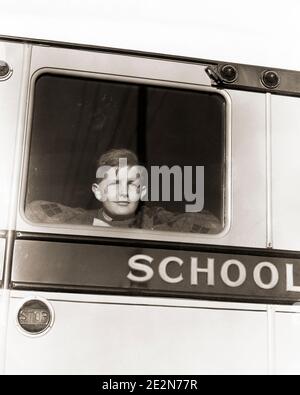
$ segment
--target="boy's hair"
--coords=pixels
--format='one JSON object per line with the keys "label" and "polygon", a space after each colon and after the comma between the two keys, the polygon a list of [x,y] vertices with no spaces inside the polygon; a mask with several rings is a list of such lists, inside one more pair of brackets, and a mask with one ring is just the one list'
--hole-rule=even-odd
{"label": "boy's hair", "polygon": [[119,165],[119,160],[122,159],[126,159],[127,161],[128,166],[135,166],[139,165],[139,162],[136,154],[130,150],[121,148],[123,149],[112,149],[108,151],[101,155],[97,162],[97,168],[104,166],[118,167]]}
{"label": "boy's hair", "polygon": [[[112,149],[108,151],[101,155],[97,162],[97,171],[100,167],[104,166],[117,167],[119,166],[119,160],[121,159],[125,159],[127,160],[127,164],[129,167],[138,166],[139,162],[136,154],[132,151],[127,149],[122,148],[120,149]],[[96,183],[97,183],[101,182],[104,178],[96,178]]]}

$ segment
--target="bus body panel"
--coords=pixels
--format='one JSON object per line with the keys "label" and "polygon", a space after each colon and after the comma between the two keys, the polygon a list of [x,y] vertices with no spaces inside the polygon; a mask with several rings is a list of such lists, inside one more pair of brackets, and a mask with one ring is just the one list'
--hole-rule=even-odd
{"label": "bus body panel", "polygon": [[279,96],[272,96],[272,145],[273,149],[272,156],[272,187],[273,197],[272,201],[274,249],[279,249],[300,251],[300,245],[299,233],[300,221],[299,198],[300,192],[300,180],[299,176],[300,160],[299,150],[300,138],[300,119],[299,115],[300,105],[300,98],[296,98]]}
{"label": "bus body panel", "polygon": [[206,66],[202,64],[194,64],[186,62],[177,62],[165,60],[155,59],[146,56],[140,57],[99,52],[83,51],[72,49],[67,49],[33,45],[32,50],[30,74],[32,74],[39,70],[50,68],[56,69],[57,72],[70,71],[80,71],[91,77],[99,75],[116,77],[121,76],[128,78],[141,79],[150,79],[160,81],[165,81],[196,84],[210,86],[210,80],[205,71]]}
{"label": "bus body panel", "polygon": [[5,360],[5,354],[4,356],[5,351],[6,343],[7,314],[6,313],[8,305],[8,300],[6,297],[7,291],[3,289],[4,271],[4,262],[6,242],[4,233],[0,239],[0,374],[3,373],[3,369]]}
{"label": "bus body panel", "polygon": [[[1,114],[0,133],[1,142],[0,147],[1,164],[0,169],[1,188],[0,201],[0,230],[5,230],[9,228],[9,211],[12,200],[13,183],[17,135],[20,121],[22,117],[20,113],[20,107],[25,105],[22,95],[22,79],[29,77],[23,75],[24,67],[24,61],[25,45],[12,43],[6,43],[0,42],[0,60],[6,61],[12,70],[12,74],[10,78],[6,80],[0,81],[0,110]],[[18,134],[23,134],[23,124]]]}
{"label": "bus body panel", "polygon": [[[253,373],[267,373],[268,366],[267,333],[267,315],[265,310],[252,311],[241,305],[232,310],[226,303],[212,303],[198,302],[189,307],[189,301],[185,301],[185,306],[168,305],[167,299],[158,301],[161,305],[146,304],[141,297],[137,303],[135,298],[129,298],[130,302],[121,304],[109,302],[109,296],[106,303],[81,301],[74,295],[47,295],[55,313],[55,322],[52,329],[43,336],[32,338],[21,333],[16,326],[16,314],[21,301],[17,291],[10,300],[8,327],[6,373],[11,374],[19,373],[56,374],[132,374],[191,374],[234,373],[238,374]],[[36,294],[23,292],[22,296],[32,296]],[[79,299],[89,299],[84,294]]]}
{"label": "bus body panel", "polygon": [[[5,243],[5,239],[4,238],[0,238],[0,352],[2,351],[2,347],[1,346],[4,336],[5,329],[6,325],[6,321],[4,315],[5,304],[3,296],[3,292],[2,287],[3,289],[4,268]],[[0,373],[1,371],[1,362],[0,364]]]}
{"label": "bus body panel", "polygon": [[[265,114],[266,110],[265,95],[257,93],[237,91],[229,91],[232,102],[232,219],[231,228],[227,235],[220,242],[221,245],[241,246],[257,248],[265,248],[267,244],[267,222],[266,218],[267,202],[266,158],[266,133]],[[252,190],[255,185],[255,192]]]}
{"label": "bus body panel", "polygon": [[2,284],[3,280],[4,261],[5,245],[5,238],[0,238],[0,284]]}
{"label": "bus body panel", "polygon": [[299,357],[300,351],[300,342],[299,338],[300,324],[300,314],[295,312],[296,313],[277,312],[274,319],[275,323],[275,372],[273,373],[292,375],[299,375],[300,371],[300,361]]}

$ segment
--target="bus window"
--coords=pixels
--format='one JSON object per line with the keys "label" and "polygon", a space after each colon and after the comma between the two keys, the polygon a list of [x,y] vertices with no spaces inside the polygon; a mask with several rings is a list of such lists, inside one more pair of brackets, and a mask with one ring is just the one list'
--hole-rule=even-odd
{"label": "bus window", "polygon": [[100,227],[138,228],[155,230],[207,234],[219,234],[225,227],[226,174],[226,102],[224,97],[215,91],[182,89],[160,85],[149,85],[127,82],[86,78],[74,75],[62,75],[47,73],[39,76],[35,82],[32,112],[25,214],[30,221],[36,223],[65,224]]}

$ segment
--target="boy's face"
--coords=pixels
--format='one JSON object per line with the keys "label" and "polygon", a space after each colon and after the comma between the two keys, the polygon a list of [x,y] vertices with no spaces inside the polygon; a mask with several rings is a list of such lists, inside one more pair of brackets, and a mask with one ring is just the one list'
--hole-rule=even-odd
{"label": "boy's face", "polygon": [[122,168],[116,167],[111,167],[105,174],[105,178],[98,184],[94,183],[92,189],[96,198],[103,203],[103,207],[106,213],[113,218],[125,218],[134,215],[138,207],[141,194],[143,188],[140,184],[140,179],[134,167],[126,167]]}

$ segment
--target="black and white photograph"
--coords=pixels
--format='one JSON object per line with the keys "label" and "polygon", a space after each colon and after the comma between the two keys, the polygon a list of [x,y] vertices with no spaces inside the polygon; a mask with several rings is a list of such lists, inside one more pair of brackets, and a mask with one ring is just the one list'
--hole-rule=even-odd
{"label": "black and white photograph", "polygon": [[296,0],[239,2],[235,0],[209,2],[200,0],[136,0],[0,1],[0,266],[0,375],[38,375],[93,376],[97,381],[95,393],[111,391],[135,392],[142,389],[199,392],[204,375],[300,375],[300,136],[300,3]]}

